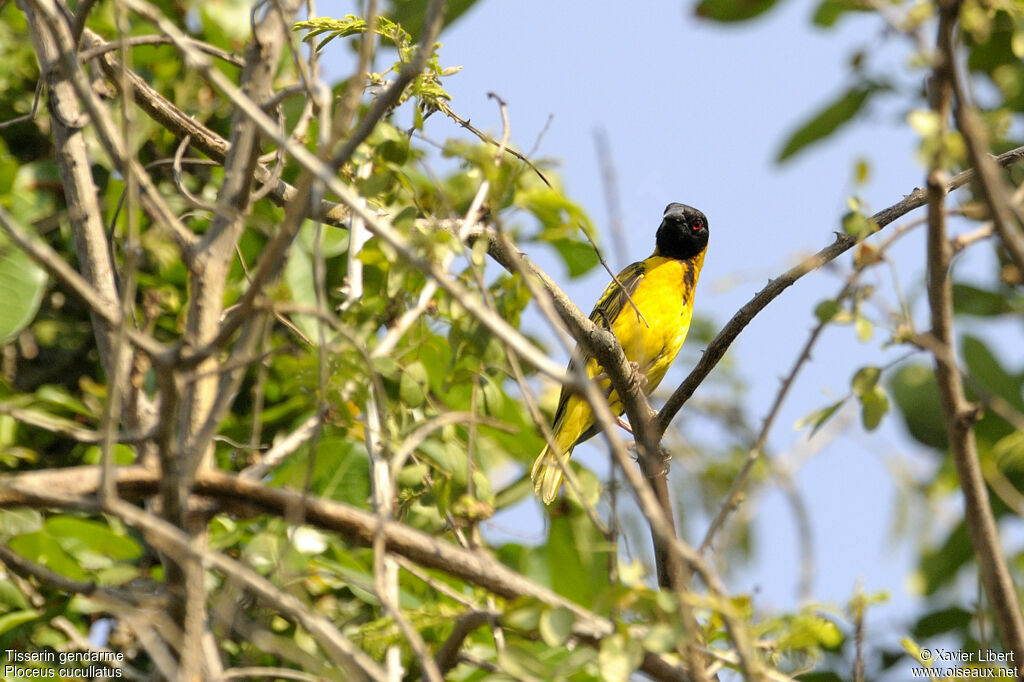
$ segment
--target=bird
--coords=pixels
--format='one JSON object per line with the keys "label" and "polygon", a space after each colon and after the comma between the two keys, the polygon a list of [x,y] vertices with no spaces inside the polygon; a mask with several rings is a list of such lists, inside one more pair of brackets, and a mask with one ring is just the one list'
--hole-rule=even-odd
{"label": "bird", "polygon": [[[704,261],[709,239],[708,219],[700,210],[681,203],[669,203],[656,233],[654,253],[647,258],[626,267],[608,284],[588,318],[598,326],[612,331],[622,348],[626,358],[640,374],[644,392],[649,394],[657,387],[679,352],[689,330],[696,286]],[[553,420],[551,441],[535,460],[531,472],[536,494],[548,505],[556,498],[571,452],[575,446],[597,433],[591,407],[581,395],[563,386]],[[577,359],[586,360],[587,375],[592,379],[597,377],[614,415],[621,416],[624,410],[623,404],[595,359],[581,356],[578,349],[569,364],[569,373],[575,371]]]}

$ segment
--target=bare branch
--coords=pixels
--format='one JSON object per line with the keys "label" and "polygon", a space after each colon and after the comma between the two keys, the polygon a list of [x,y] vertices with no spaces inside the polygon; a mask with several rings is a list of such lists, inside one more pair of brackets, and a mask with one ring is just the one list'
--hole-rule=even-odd
{"label": "bare branch", "polygon": [[977,184],[988,207],[993,229],[999,236],[1008,253],[1020,272],[1024,274],[1024,237],[1021,214],[1009,200],[1010,192],[1006,187],[1001,173],[990,155],[987,135],[977,110],[968,100],[965,88],[959,71],[954,61],[949,70],[950,84],[955,95],[954,117],[958,128],[964,138],[972,165],[977,169]]}
{"label": "bare branch", "polygon": [[35,17],[35,21],[29,20],[29,26],[47,27],[58,54],[51,69],[60,68],[89,117],[103,146],[120,172],[126,176],[134,174],[139,184],[141,203],[154,222],[168,229],[186,259],[195,241],[195,235],[182,224],[171,210],[145,170],[137,159],[127,153],[110,112],[99,100],[77,59],[75,42],[63,17],[52,0],[21,0],[20,4],[23,10]]}
{"label": "bare branch", "polygon": [[[981,577],[1004,647],[1014,654],[1014,661],[1024,658],[1024,622],[1014,585],[1007,566],[980,465],[973,426],[978,414],[967,401],[954,355],[953,304],[951,271],[952,247],[946,235],[944,204],[947,184],[944,180],[940,155],[935,153],[927,179],[928,219],[927,259],[928,271],[928,296],[931,312],[932,334],[940,345],[940,352],[935,352],[936,376],[951,452],[963,492],[968,533],[976,554]],[[953,31],[960,7],[959,0],[942,0],[939,4],[938,46],[932,81],[932,107],[940,122],[939,137],[945,134],[953,93],[955,62]]]}
{"label": "bare branch", "polygon": [[[828,323],[827,319],[818,322],[812,330],[795,360],[791,369],[784,379],[763,422],[762,427],[754,443],[751,447],[743,466],[735,477],[729,491],[718,512],[707,529],[699,549],[703,552],[710,547],[715,535],[722,526],[730,513],[738,506],[743,487],[754,466],[763,453],[767,438],[781,407],[801,368],[810,358],[811,350]],[[845,284],[835,300],[842,300],[853,286],[855,277]]]}
{"label": "bare branch", "polygon": [[[770,282],[738,311],[734,315],[707,347],[697,365],[674,392],[658,414],[659,428],[664,431],[684,404],[722,358],[732,343],[749,322],[770,303],[800,278],[837,258],[857,244],[859,239],[845,234],[837,234],[834,243],[798,264]],[[924,206],[927,200],[927,192],[919,187],[895,204],[874,214],[870,219],[878,226],[876,232],[913,210]],[[976,177],[976,169],[968,169],[952,177],[944,186],[944,191],[948,193],[965,185]],[[1024,160],[1024,145],[996,157],[994,161],[1000,167],[1009,167]]]}

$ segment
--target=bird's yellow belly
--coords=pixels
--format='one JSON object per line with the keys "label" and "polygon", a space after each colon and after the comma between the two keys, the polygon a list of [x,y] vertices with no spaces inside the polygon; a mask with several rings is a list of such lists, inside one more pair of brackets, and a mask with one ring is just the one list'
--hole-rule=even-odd
{"label": "bird's yellow belly", "polygon": [[[633,298],[636,308],[627,301],[612,328],[622,347],[626,357],[646,379],[645,391],[649,393],[657,387],[681,348],[690,324],[691,310],[690,301],[684,299],[684,292],[693,288],[681,286],[686,274],[687,265],[675,260],[665,259],[646,274],[643,286],[639,288]],[[624,408],[613,390],[608,400],[614,412],[620,415]],[[591,360],[589,368],[592,376],[599,372],[595,361]],[[604,378],[601,385],[607,392],[609,382]]]}

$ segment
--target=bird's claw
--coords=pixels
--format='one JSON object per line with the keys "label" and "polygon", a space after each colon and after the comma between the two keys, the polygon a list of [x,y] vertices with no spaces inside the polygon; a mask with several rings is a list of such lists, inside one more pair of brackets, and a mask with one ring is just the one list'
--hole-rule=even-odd
{"label": "bird's claw", "polygon": [[648,377],[641,371],[639,363],[633,361],[629,361],[629,365],[632,371],[631,374],[631,383],[640,389],[641,391],[645,393],[648,385]]}

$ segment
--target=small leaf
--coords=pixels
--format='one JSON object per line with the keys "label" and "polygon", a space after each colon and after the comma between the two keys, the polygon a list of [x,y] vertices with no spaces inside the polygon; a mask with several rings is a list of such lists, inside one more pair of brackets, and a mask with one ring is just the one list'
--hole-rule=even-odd
{"label": "small leaf", "polygon": [[401,374],[399,385],[399,395],[402,402],[407,408],[415,408],[420,406],[425,402],[428,385],[426,371],[421,363],[417,362],[407,366]]}
{"label": "small leaf", "polygon": [[861,185],[865,184],[868,180],[870,176],[870,164],[868,160],[860,157],[855,163],[854,176],[854,180],[856,184]]}
{"label": "small leaf", "polygon": [[563,645],[572,633],[572,628],[575,621],[575,615],[566,607],[557,607],[548,610],[541,614],[539,625],[539,631],[544,642],[550,646],[554,647]]}
{"label": "small leaf", "polygon": [[141,556],[142,548],[133,538],[117,533],[104,523],[70,516],[55,516],[47,519],[44,524],[44,529],[59,542],[71,554],[76,555],[82,551],[88,551],[117,560],[134,560]]}
{"label": "small leaf", "polygon": [[922,364],[906,365],[889,376],[888,384],[898,408],[911,435],[922,444],[938,449],[945,449],[947,442],[946,429],[934,372],[931,368]]}
{"label": "small leaf", "polygon": [[844,401],[840,401],[815,411],[797,421],[794,427],[799,430],[811,426],[811,431],[808,437],[813,437],[817,432],[836,412],[842,405]]}
{"label": "small leaf", "polygon": [[749,20],[762,14],[775,5],[776,0],[702,0],[698,5],[695,11],[698,16],[720,22],[737,22]]}
{"label": "small leaf", "polygon": [[608,682],[627,682],[642,660],[643,653],[637,641],[627,638],[622,634],[618,633],[602,640],[598,657],[602,678]]}
{"label": "small leaf", "polygon": [[40,530],[43,524],[43,517],[39,511],[31,509],[14,509],[0,511],[0,536],[5,537],[21,534],[34,532]]}
{"label": "small leaf", "polygon": [[967,284],[955,283],[953,287],[953,295],[954,311],[959,314],[982,316],[995,316],[1007,314],[1020,313],[1022,308],[1020,299],[1015,299],[1009,294],[984,289]]}
{"label": "small leaf", "polygon": [[569,239],[558,239],[551,242],[562,257],[568,268],[568,273],[571,278],[579,277],[594,268],[599,262],[597,254],[592,246],[588,242]]}
{"label": "small leaf", "polygon": [[930,666],[930,656],[928,661],[923,660],[921,656],[921,648],[913,639],[906,637],[900,640],[900,642],[906,652],[916,660],[920,662],[928,663]]}
{"label": "small leaf", "polygon": [[777,157],[777,162],[785,161],[807,146],[827,137],[854,118],[877,88],[873,86],[858,85],[848,90],[835,100],[822,109],[790,135]]}
{"label": "small leaf", "polygon": [[881,368],[873,366],[868,366],[860,368],[852,379],[851,386],[853,391],[856,396],[860,397],[872,390],[876,386],[881,375]]}
{"label": "small leaf", "polygon": [[916,109],[911,111],[907,116],[907,123],[922,137],[928,137],[937,133],[940,128],[941,120],[936,112],[929,110]]}
{"label": "small leaf", "polygon": [[969,611],[954,606],[945,608],[926,614],[919,619],[912,629],[912,634],[919,639],[925,639],[945,634],[955,630],[968,628],[973,619],[973,614]]}
{"label": "small leaf", "polygon": [[0,345],[13,338],[34,319],[46,287],[47,278],[46,273],[33,262],[25,253],[9,242],[4,233],[0,233],[0,299],[4,303],[0,307]]}
{"label": "small leaf", "polygon": [[858,210],[852,210],[843,215],[842,224],[844,232],[859,239],[861,239],[874,232],[878,229],[877,223]]}
{"label": "small leaf", "polygon": [[818,304],[815,309],[815,315],[820,322],[825,323],[833,319],[839,312],[841,308],[839,302],[833,299],[826,299]]}
{"label": "small leaf", "polygon": [[0,635],[1,635],[22,624],[39,618],[40,614],[33,610],[21,610],[8,613],[0,617]]}
{"label": "small leaf", "polygon": [[31,605],[21,591],[9,580],[0,580],[0,605],[2,605],[4,611],[11,610],[5,607],[12,607],[15,609],[30,609]]}
{"label": "small leaf", "polygon": [[1024,470],[1024,432],[1015,431],[996,442],[992,448],[992,454],[1001,470],[1005,472],[1019,472]]}
{"label": "small leaf", "polygon": [[832,27],[843,14],[853,11],[865,11],[870,9],[870,5],[866,3],[861,3],[854,0],[823,0],[818,6],[814,14],[812,19],[815,24],[822,27]]}
{"label": "small leaf", "polygon": [[889,401],[887,395],[883,389],[879,386],[875,386],[870,390],[860,397],[862,408],[861,418],[863,426],[869,431],[874,430],[880,424],[882,417],[889,411]]}
{"label": "small leaf", "polygon": [[502,624],[507,627],[524,631],[530,631],[538,628],[541,616],[542,615],[536,602],[531,601],[518,606],[511,611],[507,611],[502,618]]}
{"label": "small leaf", "polygon": [[23,534],[14,537],[9,541],[8,546],[19,554],[33,562],[43,565],[55,572],[75,580],[86,580],[87,576],[75,558],[62,548],[58,541],[44,530]]}
{"label": "small leaf", "polygon": [[648,632],[642,640],[644,649],[653,653],[667,653],[673,651],[677,645],[678,637],[674,629],[669,625],[662,623],[656,623]]}
{"label": "small leaf", "polygon": [[855,321],[855,331],[858,338],[861,342],[868,342],[872,337],[874,328],[872,322],[868,319],[858,314]]}

